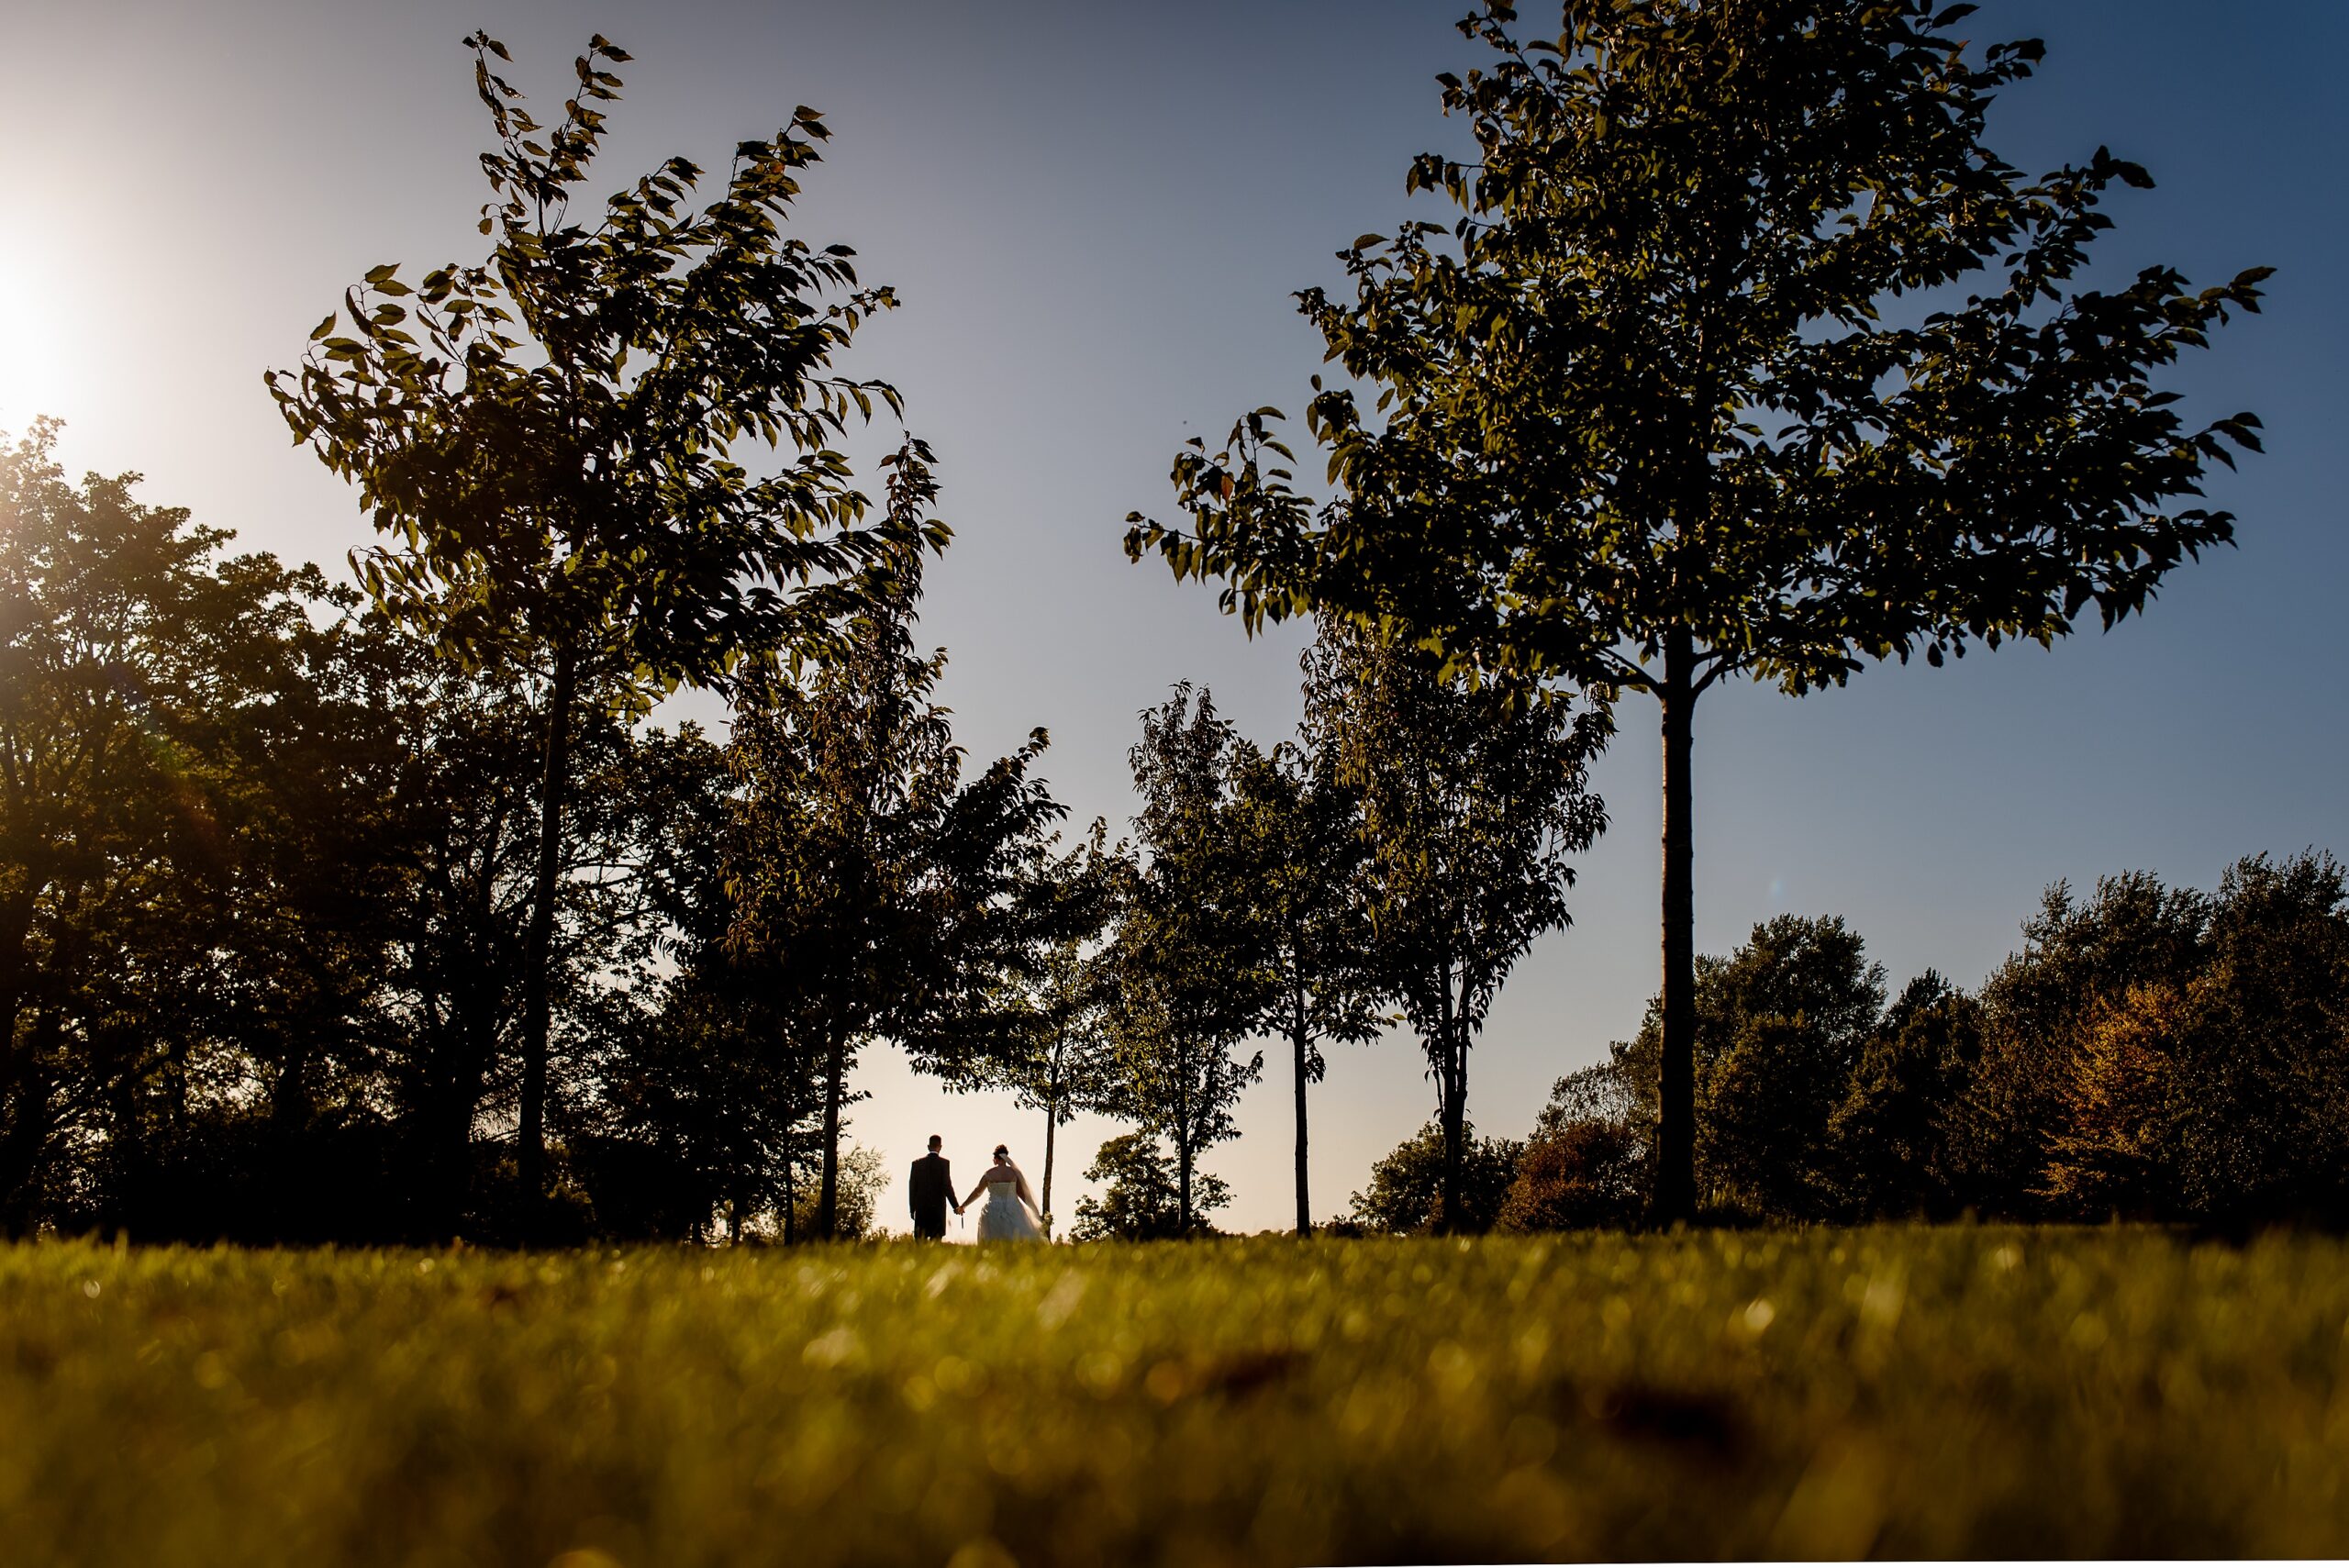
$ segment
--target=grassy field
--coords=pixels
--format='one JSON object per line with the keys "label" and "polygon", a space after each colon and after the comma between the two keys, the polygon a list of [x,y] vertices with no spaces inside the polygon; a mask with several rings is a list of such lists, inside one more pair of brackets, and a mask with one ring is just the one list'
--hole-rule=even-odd
{"label": "grassy field", "polygon": [[0,1556],[25,1564],[620,1564],[1437,1562],[1593,1556],[2344,1553],[2349,1542],[2349,1245],[2311,1238],[2194,1247],[2147,1230],[1881,1229],[1664,1238],[1220,1244],[985,1251],[917,1248],[547,1254],[189,1251],[45,1243],[0,1250]]}

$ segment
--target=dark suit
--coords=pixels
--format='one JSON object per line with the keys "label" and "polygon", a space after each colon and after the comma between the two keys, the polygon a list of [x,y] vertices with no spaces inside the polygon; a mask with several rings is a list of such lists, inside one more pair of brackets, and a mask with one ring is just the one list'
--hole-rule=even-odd
{"label": "dark suit", "polygon": [[915,1162],[911,1168],[908,1183],[909,1207],[915,1235],[919,1238],[943,1239],[948,1210],[952,1202],[952,1184],[950,1162],[934,1151]]}

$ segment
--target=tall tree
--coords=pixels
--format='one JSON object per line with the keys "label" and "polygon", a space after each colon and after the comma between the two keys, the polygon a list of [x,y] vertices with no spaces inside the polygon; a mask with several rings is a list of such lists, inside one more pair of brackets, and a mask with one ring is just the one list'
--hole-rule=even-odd
{"label": "tall tree", "polygon": [[[239,899],[244,829],[286,820],[287,789],[272,773],[270,732],[305,695],[308,659],[326,657],[329,638],[311,616],[337,609],[316,569],[287,569],[267,555],[223,557],[229,534],[136,499],[136,474],[69,483],[50,456],[57,426],[44,420],[13,445],[0,445],[0,1231],[21,1235],[62,1202],[69,1146],[154,1189],[150,1131],[181,1120],[191,1093],[191,1053],[236,1010],[236,991],[262,989],[261,964],[231,962],[255,900]],[[326,1024],[340,995],[309,1012],[310,1023]]]}
{"label": "tall tree", "polygon": [[1326,1075],[1323,1044],[1375,1040],[1384,1020],[1368,957],[1373,938],[1362,877],[1364,851],[1355,798],[1337,779],[1334,751],[1324,734],[1316,745],[1283,745],[1268,754],[1243,744],[1234,771],[1233,830],[1269,993],[1259,1027],[1286,1039],[1290,1047],[1295,1128],[1294,1156],[1297,1233],[1310,1235],[1308,1087]]}
{"label": "tall tree", "polygon": [[1570,923],[1564,897],[1575,875],[1568,857],[1590,847],[1605,825],[1602,804],[1585,788],[1587,765],[1610,731],[1604,708],[1574,706],[1562,692],[1533,693],[1444,673],[1432,653],[1362,635],[1342,622],[1329,624],[1307,662],[1304,729],[1314,748],[1329,752],[1334,780],[1359,802],[1364,889],[1373,941],[1365,992],[1394,997],[1420,1040],[1437,1086],[1444,1224],[1464,1223],[1461,1162],[1469,1151],[1467,1103],[1469,1051],[1513,965],[1541,933]]}
{"label": "tall tree", "polygon": [[1237,1133],[1231,1112],[1241,1093],[1263,1073],[1263,1052],[1237,1055],[1238,1047],[1257,1029],[1271,994],[1262,942],[1233,831],[1233,785],[1240,742],[1231,726],[1215,709],[1211,694],[1182,683],[1164,705],[1142,714],[1142,737],[1128,754],[1141,807],[1134,819],[1138,855],[1119,895],[1118,928],[1107,958],[1116,976],[1109,1021],[1119,1071],[1111,1107],[1171,1144],[1180,1230],[1188,1235],[1201,1211],[1200,1154]]}
{"label": "tall tree", "polygon": [[1113,917],[1113,902],[1123,864],[1121,849],[1106,845],[1106,825],[1097,817],[1085,841],[1041,866],[1031,902],[1034,923],[1002,1006],[1001,1052],[987,1071],[988,1079],[1012,1090],[1025,1107],[1042,1113],[1046,1125],[1039,1209],[1050,1216],[1058,1131],[1079,1113],[1107,1104],[1116,1080],[1116,1062],[1108,1024],[1113,969],[1098,950],[1098,939]]}
{"label": "tall tree", "polygon": [[[1063,809],[1030,771],[1049,741],[1040,728],[1022,748],[966,780],[948,711],[934,700],[946,655],[917,653],[909,631],[919,579],[918,562],[903,562],[850,624],[850,649],[804,679],[763,682],[737,710],[733,758],[744,790],[734,949],[763,959],[785,1015],[813,1032],[823,1087],[818,1234],[829,1238],[838,1212],[840,1133],[848,1072],[859,1049],[874,1039],[894,1040],[923,1069],[964,1084],[980,1081],[1008,1024],[987,1003],[1003,993],[1010,968],[1022,960],[1037,869]],[[927,474],[903,468],[892,482],[893,510],[913,512],[928,504]]]}
{"label": "tall tree", "polygon": [[1477,156],[1421,155],[1408,180],[1459,208],[1454,228],[1417,221],[1343,251],[1354,296],[1299,295],[1346,375],[1376,389],[1375,417],[1342,385],[1319,392],[1308,417],[1341,493],[1318,511],[1295,493],[1266,409],[1244,417],[1219,453],[1196,441],[1174,464],[1182,527],[1132,517],[1129,554],[1157,549],[1178,576],[1216,577],[1248,625],[1310,610],[1389,627],[1465,662],[1653,695],[1663,735],[1662,1086],[1655,1218],[1685,1218],[1695,1205],[1692,713],[1720,680],[1745,675],[1798,695],[1845,680],[1870,661],[2064,636],[2091,606],[2105,627],[2142,608],[2172,567],[2232,538],[2228,514],[2174,503],[2199,495],[2209,466],[2259,444],[2248,413],[2190,427],[2152,377],[2238,308],[2256,310],[2263,268],[2197,293],[2166,266],[2109,292],[2081,283],[2110,187],[2152,182],[2109,151],[2032,180],[1983,144],[1989,104],[2043,55],[2031,40],[1972,51],[1935,0],[1565,0],[1554,39],[1520,42],[1506,0],[1487,0],[1461,28],[1495,51],[1489,68],[1442,78],[1444,109],[1466,117]]}
{"label": "tall tree", "polygon": [[[523,977],[519,1144],[525,1188],[542,1188],[556,890],[581,693],[609,682],[624,700],[724,681],[738,663],[819,649],[849,597],[843,584],[885,556],[944,538],[934,521],[912,537],[866,523],[868,505],[832,441],[892,390],[836,376],[831,363],[867,314],[894,303],[887,290],[859,286],[847,247],[813,248],[782,229],[827,128],[806,107],[771,139],[740,143],[721,195],[696,210],[691,204],[702,170],[675,157],[601,204],[575,213],[572,200],[591,178],[626,53],[597,36],[575,63],[577,88],[552,128],[540,125],[496,68],[508,51],[479,32],[468,39],[496,145],[481,159],[491,190],[479,227],[495,240],[485,262],[435,268],[411,288],[393,264],[375,267],[317,330],[298,375],[272,372],[267,382],[295,437],[358,488],[377,528],[397,541],[354,558],[368,590],[467,663],[514,662],[529,668],[541,691],[538,855]],[[791,454],[774,471],[756,474],[736,450],[755,444]]]}

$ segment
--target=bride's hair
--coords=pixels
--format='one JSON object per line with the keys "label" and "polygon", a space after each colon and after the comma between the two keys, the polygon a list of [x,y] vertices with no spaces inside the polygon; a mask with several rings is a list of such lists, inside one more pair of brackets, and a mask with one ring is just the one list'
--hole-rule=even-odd
{"label": "bride's hair", "polygon": [[996,1158],[1008,1160],[1009,1156],[1007,1145],[999,1144],[994,1149],[993,1153]]}

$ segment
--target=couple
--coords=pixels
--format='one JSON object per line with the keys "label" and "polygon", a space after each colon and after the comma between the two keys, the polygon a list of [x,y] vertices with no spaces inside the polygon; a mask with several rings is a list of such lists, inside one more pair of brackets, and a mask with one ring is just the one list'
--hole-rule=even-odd
{"label": "couple", "polygon": [[959,1203],[953,1200],[950,1163],[941,1154],[942,1140],[935,1134],[929,1139],[929,1154],[912,1165],[908,1184],[910,1212],[917,1239],[942,1240],[948,1207],[960,1216],[984,1191],[988,1199],[979,1219],[978,1240],[1047,1240],[1046,1225],[1034,1207],[1035,1199],[1024,1175],[1012,1162],[1006,1146],[998,1144],[993,1151],[993,1163],[968,1195]]}

